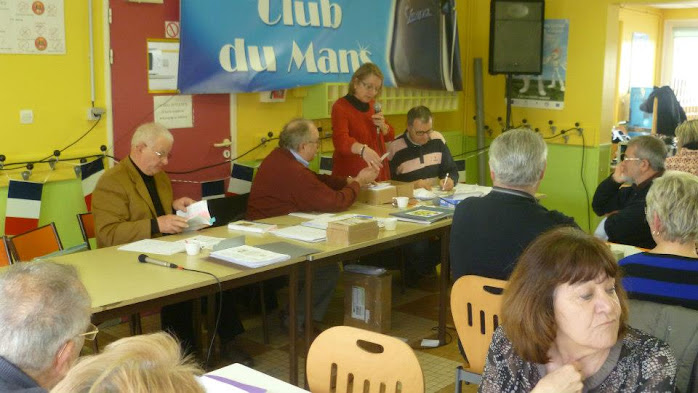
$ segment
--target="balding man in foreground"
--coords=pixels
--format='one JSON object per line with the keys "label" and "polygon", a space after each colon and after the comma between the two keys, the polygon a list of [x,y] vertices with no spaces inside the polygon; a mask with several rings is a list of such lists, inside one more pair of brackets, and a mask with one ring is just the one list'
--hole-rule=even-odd
{"label": "balding man in foreground", "polygon": [[14,392],[39,393],[48,391],[63,378],[80,352],[86,338],[94,339],[97,331],[96,327],[90,323],[91,309],[91,300],[85,288],[79,279],[75,268],[50,262],[35,261],[11,265],[0,273],[0,392]]}

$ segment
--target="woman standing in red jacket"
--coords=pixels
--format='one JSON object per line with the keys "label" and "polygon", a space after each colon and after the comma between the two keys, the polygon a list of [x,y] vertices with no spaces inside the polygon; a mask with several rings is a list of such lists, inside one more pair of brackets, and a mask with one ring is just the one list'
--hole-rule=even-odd
{"label": "woman standing in red jacket", "polygon": [[385,143],[394,139],[394,129],[386,122],[383,114],[375,102],[375,98],[380,94],[383,82],[383,75],[380,69],[373,63],[365,63],[355,71],[349,84],[349,91],[347,95],[337,100],[332,107],[332,118],[334,153],[333,158],[333,175],[344,176],[354,176],[371,162],[379,166],[381,170],[376,180],[388,180],[390,176],[387,161],[380,159],[387,151]]}

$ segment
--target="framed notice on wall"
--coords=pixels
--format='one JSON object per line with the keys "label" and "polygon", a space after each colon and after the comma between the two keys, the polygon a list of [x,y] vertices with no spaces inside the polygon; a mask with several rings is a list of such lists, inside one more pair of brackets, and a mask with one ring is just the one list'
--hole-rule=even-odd
{"label": "framed notice on wall", "polygon": [[177,79],[179,55],[179,40],[175,39],[147,39],[147,56],[148,90],[149,93],[177,93]]}

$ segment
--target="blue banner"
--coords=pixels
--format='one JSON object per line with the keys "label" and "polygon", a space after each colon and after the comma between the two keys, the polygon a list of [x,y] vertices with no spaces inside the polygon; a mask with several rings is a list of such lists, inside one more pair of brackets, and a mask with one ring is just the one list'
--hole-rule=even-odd
{"label": "blue banner", "polygon": [[185,94],[267,91],[328,82],[348,82],[356,69],[363,63],[373,62],[384,72],[384,86],[408,86],[452,90],[460,90],[460,66],[454,13],[439,0],[180,0],[181,28],[178,89]]}
{"label": "blue banner", "polygon": [[[290,0],[181,0],[181,31],[178,88],[182,93],[220,93],[248,91],[266,91],[327,82],[347,82],[357,67],[366,62],[373,62],[383,70],[389,70],[387,55],[394,1],[356,0],[318,0],[314,1]],[[394,85],[391,75],[386,71],[385,85]]]}

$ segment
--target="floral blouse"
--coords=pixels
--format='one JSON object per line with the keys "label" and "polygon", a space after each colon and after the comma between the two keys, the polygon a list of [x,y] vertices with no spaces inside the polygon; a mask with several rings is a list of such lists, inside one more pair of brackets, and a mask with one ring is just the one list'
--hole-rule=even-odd
{"label": "floral blouse", "polygon": [[674,170],[691,173],[692,174],[698,176],[698,150],[694,150],[682,148],[677,155],[672,157],[668,157],[665,162],[665,170]]}
{"label": "floral blouse", "polygon": [[[597,373],[584,380],[583,392],[673,392],[677,367],[676,360],[668,345],[658,339],[633,328],[629,328],[627,335],[612,348],[606,361]],[[545,366],[525,361],[516,354],[511,343],[506,336],[503,330],[500,326],[495,332],[490,346],[479,392],[489,393],[500,392],[530,392],[546,373]]]}

